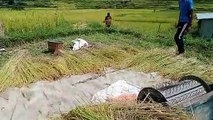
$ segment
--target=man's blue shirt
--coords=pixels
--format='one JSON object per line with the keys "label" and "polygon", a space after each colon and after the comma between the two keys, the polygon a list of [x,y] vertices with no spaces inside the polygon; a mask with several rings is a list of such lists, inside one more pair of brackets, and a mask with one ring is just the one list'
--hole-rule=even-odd
{"label": "man's blue shirt", "polygon": [[193,0],[179,0],[179,4],[180,12],[179,22],[189,22],[190,18],[189,17],[189,13],[193,8]]}

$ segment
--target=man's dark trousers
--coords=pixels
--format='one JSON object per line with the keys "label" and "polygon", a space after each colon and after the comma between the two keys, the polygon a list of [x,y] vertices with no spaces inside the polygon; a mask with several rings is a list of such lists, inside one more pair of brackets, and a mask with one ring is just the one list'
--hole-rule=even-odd
{"label": "man's dark trousers", "polygon": [[184,53],[185,52],[184,45],[183,37],[185,33],[188,28],[188,23],[186,22],[179,22],[177,27],[177,31],[175,35],[175,41],[177,45],[179,54]]}

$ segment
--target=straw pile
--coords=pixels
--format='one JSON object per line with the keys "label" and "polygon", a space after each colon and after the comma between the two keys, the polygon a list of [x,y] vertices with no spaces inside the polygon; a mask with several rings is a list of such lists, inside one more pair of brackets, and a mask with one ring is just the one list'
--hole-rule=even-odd
{"label": "straw pile", "polygon": [[165,107],[159,104],[150,104],[152,103],[146,104],[126,103],[127,104],[115,103],[111,104],[107,104],[97,105],[85,107],[79,107],[73,110],[66,114],[62,115],[62,120],[191,120],[191,117],[181,110],[173,108]]}
{"label": "straw pile", "polygon": [[83,50],[76,53],[68,52],[64,52],[64,54],[60,56],[54,56],[43,54],[45,55],[37,56],[33,57],[27,50],[21,50],[18,52],[12,57],[10,59],[0,70],[0,91],[1,91],[9,87],[15,86],[17,87],[32,83],[39,80],[55,80],[61,77],[66,76],[79,74],[92,73],[100,73],[103,71],[104,67],[111,67],[118,68],[120,64],[123,60],[129,56],[130,55],[126,52],[122,50],[116,48],[110,47],[103,47],[101,48],[93,48],[89,50]]}
{"label": "straw pile", "polygon": [[109,67],[117,69],[126,68],[130,68],[134,70],[146,72],[150,72],[157,71],[163,76],[168,77],[175,80],[184,75],[194,75],[200,77],[205,80],[212,82],[213,74],[213,69],[212,65],[207,65],[203,64],[195,58],[187,58],[175,57],[166,51],[161,49],[145,50],[140,50],[125,46],[118,46],[96,45],[91,48],[81,50],[77,52],[64,51],[64,53],[60,56],[54,56],[42,53],[41,55],[34,56],[27,50],[22,50],[15,54],[0,70],[0,92],[8,87],[21,86],[32,83],[39,80],[55,80],[61,77],[66,76],[79,74],[92,73],[101,73],[105,67]]}

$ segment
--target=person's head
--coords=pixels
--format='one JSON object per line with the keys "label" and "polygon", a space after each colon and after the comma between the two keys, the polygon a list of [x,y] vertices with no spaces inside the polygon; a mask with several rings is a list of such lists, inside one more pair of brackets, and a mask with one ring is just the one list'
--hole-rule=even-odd
{"label": "person's head", "polygon": [[108,11],[107,16],[110,16],[110,13]]}

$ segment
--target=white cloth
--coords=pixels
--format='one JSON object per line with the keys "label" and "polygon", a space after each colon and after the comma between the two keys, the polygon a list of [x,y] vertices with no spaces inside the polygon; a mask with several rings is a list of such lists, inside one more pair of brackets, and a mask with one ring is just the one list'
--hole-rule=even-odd
{"label": "white cloth", "polygon": [[87,41],[83,39],[79,38],[78,38],[73,41],[71,42],[73,43],[72,50],[75,51],[81,49],[83,47],[88,47],[89,45]]}

